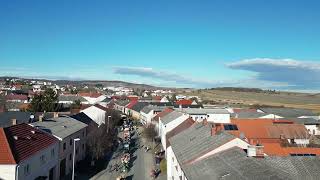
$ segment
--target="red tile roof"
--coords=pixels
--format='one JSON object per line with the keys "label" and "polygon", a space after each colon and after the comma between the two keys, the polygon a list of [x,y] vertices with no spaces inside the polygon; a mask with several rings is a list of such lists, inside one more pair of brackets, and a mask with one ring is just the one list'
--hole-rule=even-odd
{"label": "red tile roof", "polygon": [[136,104],[138,103],[136,102],[139,102],[134,100],[130,102],[126,107],[130,109]]}
{"label": "red tile roof", "polygon": [[8,95],[6,96],[6,100],[20,100],[25,101],[23,100],[28,100],[28,97],[25,95],[9,94],[11,95]]}
{"label": "red tile roof", "polygon": [[161,112],[156,115],[153,119],[155,121],[159,121],[160,118],[163,117],[168,114],[172,112],[173,110],[174,112],[174,110],[170,108],[167,108],[165,109]]}
{"label": "red tile roof", "polygon": [[11,151],[10,146],[7,140],[6,135],[3,128],[0,128],[0,164],[16,164],[16,163],[14,159],[13,155]]}
{"label": "red tile roof", "polygon": [[176,101],[176,104],[179,105],[191,105],[193,101],[191,100],[181,99],[183,100],[180,100]]}
{"label": "red tile roof", "polygon": [[284,147],[279,143],[261,143],[264,147],[264,152],[270,156],[288,156],[291,154],[316,154],[318,157],[320,154],[320,148],[304,147]]}
{"label": "red tile roof", "polygon": [[[41,131],[35,128],[23,123],[24,124],[20,124],[4,128],[5,136],[7,137],[1,137],[6,139],[9,143],[12,154],[14,158],[17,163],[34,155],[39,151],[40,151],[46,148],[55,143],[58,143],[58,139],[47,133]],[[4,150],[2,147],[0,150],[0,154],[3,154],[8,153],[8,150]],[[17,136],[18,140],[14,139],[14,136]],[[35,131],[34,135],[31,131]],[[7,156],[11,156],[9,155],[7,154]],[[4,136],[3,133],[2,136]]]}

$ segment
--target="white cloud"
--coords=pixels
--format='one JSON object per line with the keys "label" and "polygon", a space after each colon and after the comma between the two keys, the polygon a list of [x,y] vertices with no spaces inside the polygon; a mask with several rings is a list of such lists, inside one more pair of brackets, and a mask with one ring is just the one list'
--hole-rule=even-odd
{"label": "white cloud", "polygon": [[288,87],[294,89],[311,89],[320,88],[320,63],[316,62],[306,61],[302,61],[290,59],[282,59],[260,58],[256,58],[252,59],[246,59],[233,63],[227,64],[227,67],[234,69],[240,70],[244,70],[253,72],[257,73],[255,77],[257,81],[265,81],[279,83],[287,83]]}

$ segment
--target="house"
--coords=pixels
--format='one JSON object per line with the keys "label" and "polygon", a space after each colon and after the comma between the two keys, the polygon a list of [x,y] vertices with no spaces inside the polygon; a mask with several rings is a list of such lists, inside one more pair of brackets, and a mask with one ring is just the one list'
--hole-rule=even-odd
{"label": "house", "polygon": [[140,112],[140,119],[142,124],[147,125],[151,124],[151,121],[154,116],[155,116],[160,112],[166,108],[167,107],[159,106],[147,105],[149,106],[145,106]]}
{"label": "house", "polygon": [[160,127],[159,129],[159,123],[160,119],[173,111],[175,111],[171,108],[165,108],[164,110],[160,112],[154,117],[153,116],[152,123],[153,124],[155,125],[155,129],[158,135],[159,135],[160,132],[159,131]]}
{"label": "house", "polygon": [[79,121],[88,125],[87,129],[87,133],[90,133],[90,131],[93,131],[97,129],[98,128],[98,124],[94,121],[88,116],[84,113],[82,112],[71,116],[70,117],[75,119]]}
{"label": "house", "polygon": [[[59,140],[59,150],[57,151],[59,155],[59,161],[58,168],[59,180],[72,172],[73,156],[73,150],[75,144],[75,163],[79,161],[84,159],[86,154],[86,149],[87,129],[88,125],[70,117],[60,117],[40,121],[32,123],[30,125],[39,129],[43,131],[51,134]],[[81,139],[79,141],[75,141],[76,137]]]}
{"label": "house", "polygon": [[19,180],[40,179],[59,180],[58,172],[59,168],[58,166],[59,144],[59,140],[49,134],[32,127],[24,123],[4,128],[0,128],[0,179],[11,180]]}
{"label": "house", "polygon": [[265,113],[270,114],[272,114],[279,117],[280,118],[305,118],[314,117],[317,115],[310,110],[305,109],[287,108],[260,108],[256,111]]}
{"label": "house", "polygon": [[161,141],[163,149],[165,150],[167,146],[166,145],[166,134],[172,130],[184,121],[190,117],[188,115],[181,112],[175,111],[173,111],[164,116],[159,120],[159,128],[158,133],[159,131],[159,136],[161,137]]}
{"label": "house", "polygon": [[58,98],[58,103],[61,104],[66,104],[70,105],[74,103],[76,101],[80,101],[81,104],[90,104],[89,101],[88,101],[84,98],[80,96],[74,95],[60,95]]}
{"label": "house", "polygon": [[41,85],[33,85],[32,88],[33,92],[38,93],[42,91],[41,89]]}
{"label": "house", "polygon": [[8,127],[13,125],[25,123],[29,123],[33,121],[32,118],[34,116],[31,116],[32,114],[28,112],[16,112],[12,111],[14,112],[1,112],[0,115],[0,127]]}
{"label": "house", "polygon": [[215,154],[230,148],[234,147],[238,147],[244,149],[248,148],[248,143],[224,131],[217,131],[214,126],[204,121],[203,123],[195,123],[190,127],[170,138],[169,139],[170,145],[167,150],[167,176],[169,180],[178,179],[190,179],[186,176],[186,172],[183,170],[183,166],[203,160]]}
{"label": "house", "polygon": [[295,122],[297,124],[303,124],[308,131],[310,135],[320,135],[320,121],[316,119],[312,118],[288,118],[288,120]]}
{"label": "house", "polygon": [[114,109],[119,111],[123,113],[125,113],[125,110],[126,106],[131,102],[128,100],[118,100],[116,101],[115,101],[114,105]]}
{"label": "house", "polygon": [[78,96],[80,96],[87,100],[89,103],[90,104],[96,104],[103,101],[103,100],[107,98],[106,96],[100,93],[92,92],[87,92],[89,93],[84,92],[82,93],[78,93]]}
{"label": "house", "polygon": [[217,123],[230,123],[230,114],[228,110],[224,109],[209,109],[187,108],[177,108],[176,110],[187,114],[196,121],[200,122],[204,120],[205,118],[208,122]]}
{"label": "house", "polygon": [[213,155],[203,160],[187,164],[182,164],[182,171],[184,176],[179,179],[185,180],[201,180],[205,179],[207,180],[230,179],[316,179],[319,177],[320,173],[317,168],[320,164],[319,158],[313,157],[281,157],[273,156],[261,158],[249,157],[247,153],[242,149],[234,147]]}
{"label": "house", "polygon": [[137,102],[135,103],[131,106],[130,107],[130,103],[127,108],[128,108],[128,112],[131,116],[133,119],[138,120],[140,119],[140,112],[143,108],[149,104],[150,103],[144,102]]}
{"label": "house", "polygon": [[98,124],[98,126],[99,126],[104,123],[105,123],[106,117],[107,119],[106,114],[107,108],[103,107],[104,106],[98,105],[97,104],[92,106],[91,106],[83,110],[80,111],[83,112],[85,114]]}
{"label": "house", "polygon": [[177,105],[194,105],[198,104],[193,101],[194,100],[180,99],[182,100],[178,100],[174,103]]}
{"label": "house", "polygon": [[28,96],[26,95],[12,94],[10,94],[5,97],[6,98],[6,102],[21,103],[28,103]]}

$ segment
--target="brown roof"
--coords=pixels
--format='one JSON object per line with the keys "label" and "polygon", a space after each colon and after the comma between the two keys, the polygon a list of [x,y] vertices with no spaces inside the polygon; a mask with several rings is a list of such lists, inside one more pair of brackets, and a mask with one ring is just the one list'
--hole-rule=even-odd
{"label": "brown roof", "polygon": [[187,129],[192,126],[195,122],[192,118],[188,118],[176,127],[170,131],[166,134],[166,146],[169,147],[170,145],[169,138],[170,138],[178,134],[186,129]]}
{"label": "brown roof", "polygon": [[6,96],[6,100],[28,100],[28,97],[25,95],[11,94]]}
{"label": "brown roof", "polygon": [[[58,139],[47,133],[41,131],[24,123],[4,128],[5,138],[2,133],[2,138],[4,138],[7,140],[10,146],[11,151],[11,155],[10,154],[7,149],[0,148],[0,154],[6,154],[7,158],[9,157],[12,155],[17,163],[26,159],[40,151],[46,148],[55,143],[58,143]],[[13,137],[17,136],[17,140]],[[32,133],[33,130],[36,133]]]}
{"label": "brown roof", "polygon": [[86,97],[97,98],[101,96],[102,94],[98,92],[82,92],[78,93],[79,96]]}
{"label": "brown roof", "polygon": [[286,139],[308,139],[309,137],[308,131],[307,130],[304,125],[300,124],[275,124],[271,125],[265,126],[268,134],[270,138],[278,138],[281,136]]}
{"label": "brown roof", "polygon": [[174,111],[174,110],[170,108],[167,108],[165,109],[161,112],[156,115],[153,119],[155,121],[159,121],[160,118],[165,116],[173,111]]}
{"label": "brown roof", "polygon": [[0,128],[0,164],[16,164],[16,163],[14,159],[13,155],[11,151],[10,146],[7,140],[6,135],[3,128]]}

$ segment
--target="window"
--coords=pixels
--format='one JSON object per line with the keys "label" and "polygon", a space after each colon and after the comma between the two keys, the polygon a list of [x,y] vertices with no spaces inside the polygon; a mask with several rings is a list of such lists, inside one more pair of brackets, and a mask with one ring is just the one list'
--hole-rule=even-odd
{"label": "window", "polygon": [[82,137],[84,137],[85,131],[85,129],[82,133]]}
{"label": "window", "polygon": [[83,143],[82,146],[83,151],[85,146]]}
{"label": "window", "polygon": [[25,167],[24,165],[24,175],[29,175],[30,174],[30,170],[29,165],[28,163]]}
{"label": "window", "polygon": [[72,140],[71,138],[69,142],[70,146],[72,146]]}
{"label": "window", "polygon": [[64,143],[63,146],[63,150],[67,149],[66,148],[66,143]]}
{"label": "window", "polygon": [[76,148],[76,156],[78,153],[78,148]]}
{"label": "window", "polygon": [[72,152],[69,156],[69,160],[71,161],[72,157]]}
{"label": "window", "polygon": [[51,157],[53,158],[55,155],[55,149],[51,149]]}
{"label": "window", "polygon": [[42,163],[43,165],[46,161],[45,155],[41,155],[40,158],[41,165]]}

